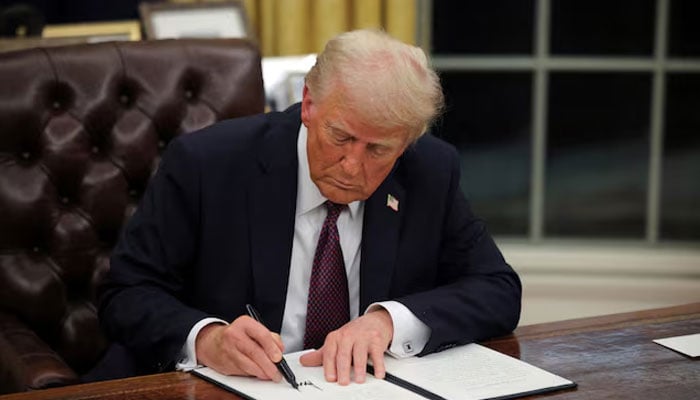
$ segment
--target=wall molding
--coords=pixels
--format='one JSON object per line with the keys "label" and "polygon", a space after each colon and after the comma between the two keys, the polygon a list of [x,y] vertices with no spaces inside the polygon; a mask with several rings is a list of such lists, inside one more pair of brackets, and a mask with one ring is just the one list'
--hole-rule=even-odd
{"label": "wall molding", "polygon": [[688,278],[700,280],[700,247],[663,245],[617,244],[613,243],[597,244],[556,242],[537,244],[504,240],[498,240],[499,246],[509,264],[519,273],[596,275],[605,276],[658,276],[668,278]]}

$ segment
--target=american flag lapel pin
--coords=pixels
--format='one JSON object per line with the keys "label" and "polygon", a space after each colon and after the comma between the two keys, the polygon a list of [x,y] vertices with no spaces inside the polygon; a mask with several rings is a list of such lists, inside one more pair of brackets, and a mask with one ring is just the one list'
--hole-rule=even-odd
{"label": "american flag lapel pin", "polygon": [[393,211],[398,212],[399,208],[399,202],[397,198],[390,194],[388,194],[387,197],[387,207],[391,208]]}

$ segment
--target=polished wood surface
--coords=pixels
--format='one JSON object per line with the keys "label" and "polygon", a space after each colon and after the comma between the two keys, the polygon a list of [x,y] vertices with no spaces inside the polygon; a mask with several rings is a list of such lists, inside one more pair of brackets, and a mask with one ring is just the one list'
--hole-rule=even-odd
{"label": "polished wood surface", "polygon": [[[586,399],[700,399],[700,360],[687,357],[654,343],[652,339],[696,333],[700,333],[700,302],[683,306],[518,327],[514,335],[486,342],[487,346],[579,383],[577,388],[526,398]],[[115,400],[146,399],[238,399],[238,397],[187,373],[174,372],[169,373],[2,396],[1,400],[56,399],[111,399]]]}
{"label": "polished wood surface", "polygon": [[514,336],[484,343],[488,346],[576,382],[579,388],[528,398],[581,399],[700,399],[700,359],[693,359],[654,343],[654,339],[675,336],[700,333],[700,302],[682,306],[519,327]]}

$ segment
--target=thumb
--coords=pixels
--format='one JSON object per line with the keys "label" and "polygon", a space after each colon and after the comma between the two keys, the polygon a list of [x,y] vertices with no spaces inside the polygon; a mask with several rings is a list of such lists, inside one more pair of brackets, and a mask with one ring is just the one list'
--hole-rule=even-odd
{"label": "thumb", "polygon": [[317,366],[321,366],[323,362],[323,350],[315,350],[305,354],[300,357],[300,362],[302,366],[311,367]]}

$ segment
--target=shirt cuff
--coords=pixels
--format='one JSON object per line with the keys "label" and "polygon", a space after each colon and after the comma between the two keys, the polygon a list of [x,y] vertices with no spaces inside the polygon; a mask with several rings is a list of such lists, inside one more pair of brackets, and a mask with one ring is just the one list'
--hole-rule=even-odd
{"label": "shirt cuff", "polygon": [[388,311],[392,319],[394,331],[393,338],[390,346],[387,350],[388,354],[396,358],[404,358],[416,355],[422,351],[429,339],[431,333],[431,329],[419,319],[404,305],[396,301],[385,301],[371,304],[364,313],[367,313],[382,308]]}
{"label": "shirt cuff", "polygon": [[228,324],[227,322],[217,318],[204,318],[195,324],[190,331],[186,341],[181,350],[182,357],[175,367],[179,371],[189,371],[201,366],[197,362],[195,342],[196,344],[196,338],[201,329],[210,324],[217,323]]}

